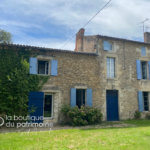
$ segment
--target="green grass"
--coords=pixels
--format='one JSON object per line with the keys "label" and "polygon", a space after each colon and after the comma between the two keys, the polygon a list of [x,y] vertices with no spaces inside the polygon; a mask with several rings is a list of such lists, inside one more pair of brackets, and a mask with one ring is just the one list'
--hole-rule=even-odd
{"label": "green grass", "polygon": [[[112,128],[90,129],[73,129],[63,130],[40,132],[34,133],[36,132],[24,133],[14,133],[0,134],[0,149],[9,150],[46,150],[57,149],[64,150],[68,149],[95,150],[105,150],[109,149],[118,150],[149,150],[150,148],[150,121],[148,120],[126,120],[128,121],[123,121],[120,123],[125,123],[133,125],[137,125],[134,127]],[[112,122],[108,122],[108,125],[113,124]]]}

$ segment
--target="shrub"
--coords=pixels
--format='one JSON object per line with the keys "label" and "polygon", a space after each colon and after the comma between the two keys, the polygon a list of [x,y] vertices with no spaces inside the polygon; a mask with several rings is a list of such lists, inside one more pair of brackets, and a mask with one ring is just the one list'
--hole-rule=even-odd
{"label": "shrub", "polygon": [[81,106],[80,110],[78,107],[78,106],[71,108],[68,104],[67,106],[66,104],[61,107],[61,112],[66,116],[70,118],[71,122],[72,125],[77,126],[82,126],[92,124],[100,123],[102,120],[102,115],[101,110],[93,107],[85,106]]}
{"label": "shrub", "polygon": [[150,121],[150,113],[146,114],[146,119],[149,119]]}
{"label": "shrub", "polygon": [[135,119],[140,119],[141,117],[141,112],[137,110],[136,110],[134,114]]}

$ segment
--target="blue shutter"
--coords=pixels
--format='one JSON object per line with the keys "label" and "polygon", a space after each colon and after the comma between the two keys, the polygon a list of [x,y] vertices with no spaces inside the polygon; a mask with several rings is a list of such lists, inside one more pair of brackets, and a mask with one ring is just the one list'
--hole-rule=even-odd
{"label": "blue shutter", "polygon": [[146,56],[146,51],[145,47],[141,47],[141,55]]}
{"label": "blue shutter", "polygon": [[[30,116],[30,117],[35,116],[36,118],[37,119],[41,117],[43,117],[43,113],[44,109],[43,111],[44,105],[44,92],[29,92],[29,96],[28,107],[29,105],[28,110],[30,111],[33,105],[33,107],[36,107],[35,112],[31,113]],[[32,122],[38,123],[42,123],[44,121],[42,120],[34,120],[36,121],[32,120]]]}
{"label": "blue shutter", "polygon": [[37,74],[37,58],[33,57],[30,57],[29,61],[30,65],[30,71],[29,69],[30,73],[31,74]]}
{"label": "blue shutter", "polygon": [[70,101],[70,103],[71,107],[75,107],[76,105],[76,89],[75,88],[71,88]]}
{"label": "blue shutter", "polygon": [[103,49],[105,50],[109,50],[109,42],[107,41],[103,41]]}
{"label": "blue shutter", "polygon": [[140,60],[136,60],[136,64],[137,74],[137,79],[142,79],[141,74],[141,61]]}
{"label": "blue shutter", "polygon": [[142,91],[138,91],[138,107],[140,112],[143,112],[144,111],[143,102],[143,98]]}
{"label": "blue shutter", "polygon": [[57,70],[58,66],[58,61],[56,60],[51,60],[51,75],[53,76],[57,76],[57,72],[58,68]]}
{"label": "blue shutter", "polygon": [[150,61],[148,61],[148,65],[149,73],[149,81],[150,79]]}
{"label": "blue shutter", "polygon": [[87,104],[88,106],[92,106],[92,89],[87,89]]}

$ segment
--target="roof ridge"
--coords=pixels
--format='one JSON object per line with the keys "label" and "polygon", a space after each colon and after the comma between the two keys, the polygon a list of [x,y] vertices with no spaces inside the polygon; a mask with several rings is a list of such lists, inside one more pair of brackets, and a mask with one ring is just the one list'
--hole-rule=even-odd
{"label": "roof ridge", "polygon": [[144,42],[138,41],[127,39],[116,37],[109,36],[103,35],[98,35],[98,36],[106,38],[104,37],[109,38],[120,40],[123,40],[131,42],[140,43],[150,45],[150,43],[146,43]]}

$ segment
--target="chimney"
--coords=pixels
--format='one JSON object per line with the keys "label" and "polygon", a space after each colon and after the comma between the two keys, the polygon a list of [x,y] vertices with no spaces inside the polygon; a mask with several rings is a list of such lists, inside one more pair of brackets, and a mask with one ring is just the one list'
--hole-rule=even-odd
{"label": "chimney", "polygon": [[150,43],[150,32],[145,32],[144,35],[144,42],[146,43]]}
{"label": "chimney", "polygon": [[83,52],[83,45],[84,37],[84,33],[85,29],[81,28],[76,35],[76,40],[75,51]]}

